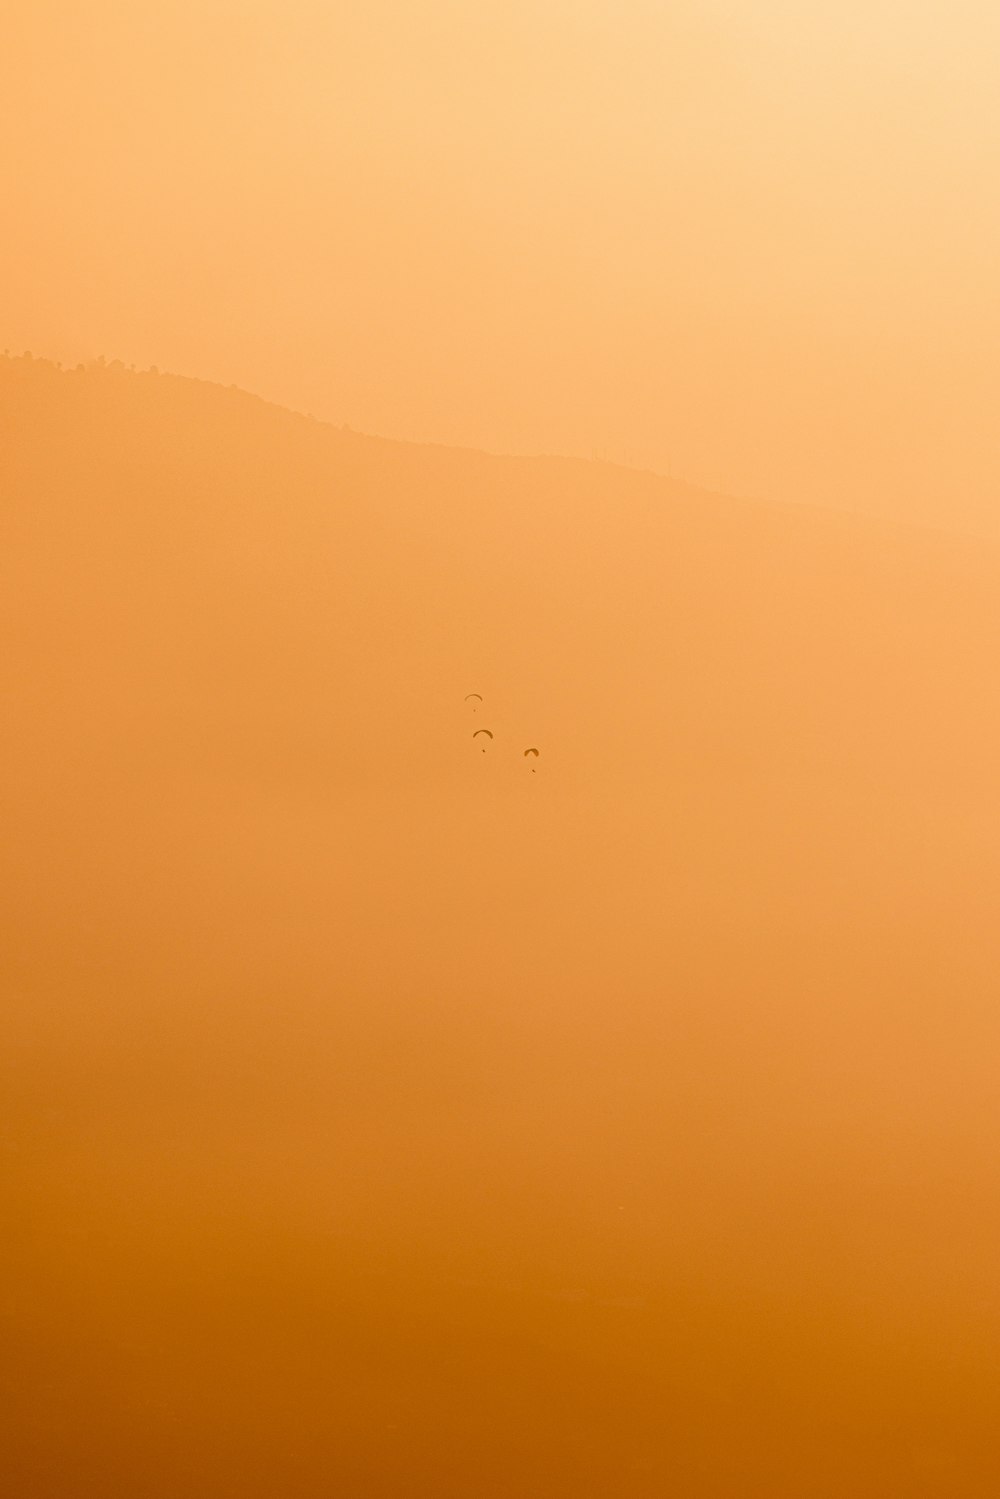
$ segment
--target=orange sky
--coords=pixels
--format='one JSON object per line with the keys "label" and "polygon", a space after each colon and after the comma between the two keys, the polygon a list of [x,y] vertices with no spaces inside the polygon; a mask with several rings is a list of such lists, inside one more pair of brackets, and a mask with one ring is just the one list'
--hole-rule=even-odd
{"label": "orange sky", "polygon": [[837,0],[366,0],[365,5],[318,0],[6,0],[0,120],[5,226],[0,242],[0,344],[75,361],[98,353],[205,376],[374,432],[499,449],[596,453],[740,493],[831,501],[980,528],[1000,529],[995,398],[1000,373],[998,9],[984,0]]}

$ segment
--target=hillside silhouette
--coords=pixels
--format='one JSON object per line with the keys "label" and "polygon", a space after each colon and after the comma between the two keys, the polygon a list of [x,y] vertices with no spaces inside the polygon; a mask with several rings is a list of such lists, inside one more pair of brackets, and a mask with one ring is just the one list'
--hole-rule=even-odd
{"label": "hillside silhouette", "polygon": [[7,1353],[12,1419],[4,1446],[11,1493],[225,1496],[594,1496],[993,1495],[1000,1479],[990,1392],[1000,1313],[995,1297],[1000,552],[956,535],[704,493],[651,474],[576,460],[495,456],[367,438],[266,404],[242,392],[161,374],[0,360],[2,902]]}

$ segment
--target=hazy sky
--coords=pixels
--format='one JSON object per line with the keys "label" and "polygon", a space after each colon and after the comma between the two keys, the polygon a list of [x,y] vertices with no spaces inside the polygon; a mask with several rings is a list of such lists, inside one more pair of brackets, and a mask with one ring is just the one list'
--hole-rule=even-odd
{"label": "hazy sky", "polygon": [[1000,362],[1000,11],[984,0],[518,0],[6,0],[0,116],[5,228],[0,240],[0,344],[74,361],[99,353],[242,385],[282,402],[380,433],[511,450],[599,453],[737,492],[840,502],[1000,529],[1000,463],[994,419]]}

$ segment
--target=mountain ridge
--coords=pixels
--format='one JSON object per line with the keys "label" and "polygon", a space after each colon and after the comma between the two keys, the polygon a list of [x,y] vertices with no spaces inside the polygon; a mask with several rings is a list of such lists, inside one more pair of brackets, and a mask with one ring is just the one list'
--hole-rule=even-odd
{"label": "mountain ridge", "polygon": [[72,366],[30,353],[0,355],[0,376],[24,375],[28,369],[42,378],[58,375],[93,379],[155,381],[187,391],[215,392],[229,400],[238,399],[248,410],[265,411],[334,433],[344,440],[401,450],[411,454],[451,455],[469,460],[495,461],[516,466],[550,466],[631,476],[637,481],[662,489],[664,496],[710,505],[757,508],[761,512],[802,512],[820,517],[845,517],[885,533],[914,531],[961,538],[991,549],[997,545],[1000,538],[929,520],[886,516],[856,508],[813,502],[792,502],[717,490],[663,472],[603,458],[543,451],[539,452],[503,451],[367,432],[269,398],[241,386],[150,366],[145,369],[126,365],[118,359],[94,359]]}
{"label": "mountain ridge", "polygon": [[4,1349],[15,1416],[5,1449],[17,1491],[118,1491],[218,1499],[221,1472],[249,1499],[348,1492],[456,1499],[537,1491],[660,1499],[678,1480],[698,1499],[797,1493],[807,1472],[825,1496],[928,1492],[923,1438],[997,1475],[993,1382],[1000,861],[1000,570],[993,552],[955,537],[796,508],[668,497],[662,481],[593,465],[426,450],[342,433],[235,393],[164,376],[66,374],[0,365],[1,852],[2,1211],[13,1242]]}

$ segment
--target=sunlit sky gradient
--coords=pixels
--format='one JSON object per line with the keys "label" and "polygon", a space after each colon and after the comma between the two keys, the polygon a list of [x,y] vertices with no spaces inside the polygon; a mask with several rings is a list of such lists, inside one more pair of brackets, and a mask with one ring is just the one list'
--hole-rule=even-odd
{"label": "sunlit sky gradient", "polygon": [[818,0],[366,0],[363,4],[308,0],[6,0],[0,113],[5,228],[0,240],[0,344],[74,362],[99,353],[234,383],[327,418],[379,433],[504,450],[595,453],[738,493],[830,502],[1000,531],[1000,455],[994,414],[1000,371],[1000,11],[985,0]]}

